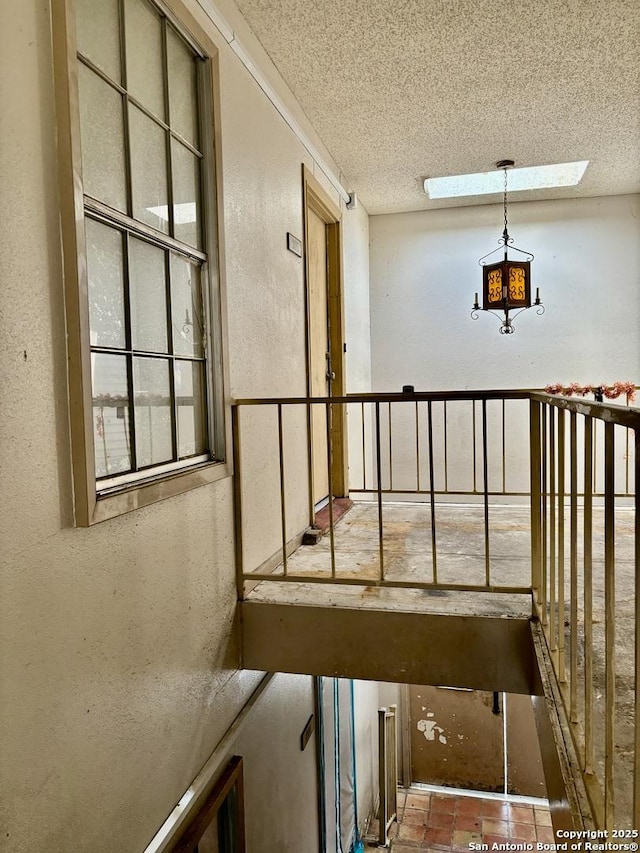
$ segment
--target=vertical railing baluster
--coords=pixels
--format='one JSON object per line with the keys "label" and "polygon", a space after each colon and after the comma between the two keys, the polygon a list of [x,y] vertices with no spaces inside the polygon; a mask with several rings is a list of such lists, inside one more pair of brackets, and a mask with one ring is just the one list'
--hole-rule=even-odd
{"label": "vertical railing baluster", "polygon": [[419,421],[419,404],[416,399],[415,406],[415,422],[416,444],[416,463],[417,491],[419,494],[421,485],[420,472],[420,444]]}
{"label": "vertical railing baluster", "polygon": [[633,801],[633,819],[632,826],[640,828],[640,427],[634,430],[634,466],[635,470],[634,485],[635,497],[634,501],[635,513],[635,636],[635,672],[634,695],[634,760],[633,783],[634,788]]}
{"label": "vertical railing baluster", "polygon": [[565,656],[565,568],[564,564],[565,540],[565,414],[563,409],[558,409],[558,523],[557,527],[558,539],[557,557],[558,593],[558,678],[561,683],[566,682]]}
{"label": "vertical railing baluster", "polygon": [[554,664],[557,664],[557,626],[558,622],[556,614],[557,599],[556,588],[556,414],[555,407],[549,406],[550,431],[549,452],[549,579],[549,625],[550,647]]}
{"label": "vertical railing baluster", "polygon": [[361,402],[362,433],[362,457],[363,479],[363,489],[366,493],[366,441],[365,418],[365,403]]}
{"label": "vertical railing baluster", "polygon": [[506,495],[506,402],[503,398],[502,403],[502,444],[502,493]]}
{"label": "vertical railing baluster", "polygon": [[473,454],[473,492],[477,493],[477,449],[476,444],[477,440],[476,431],[476,401],[475,398],[472,402],[472,432]]}
{"label": "vertical railing baluster", "polygon": [[605,829],[612,830],[614,826],[615,798],[614,794],[615,712],[615,466],[614,424],[606,422],[605,427],[605,489],[604,506],[605,540],[604,544],[605,570],[605,775],[604,786],[605,808]]}
{"label": "vertical railing baluster", "polygon": [[433,582],[437,584],[437,566],[436,543],[435,501],[434,486],[434,466],[433,443],[433,428],[432,403],[429,399],[427,403],[428,423],[429,465],[430,504],[431,522],[432,552],[432,560]]}
{"label": "vertical railing baluster", "polygon": [[279,477],[280,493],[281,526],[283,573],[286,578],[287,575],[287,546],[286,523],[286,501],[284,483],[285,472],[284,467],[283,435],[282,403],[278,403],[277,408],[278,434]]}
{"label": "vertical railing baluster", "polygon": [[541,405],[538,401],[530,400],[530,502],[531,524],[531,585],[535,600],[539,603],[541,576],[540,570],[541,548],[541,500],[540,423]]}
{"label": "vertical railing baluster", "polygon": [[447,401],[443,400],[443,429],[444,451],[444,489],[445,493],[448,493],[448,435],[447,428],[448,430],[447,421]]}
{"label": "vertical railing baluster", "polygon": [[391,401],[388,404],[388,443],[389,465],[389,491],[393,491],[393,470],[392,447],[392,416]]}
{"label": "vertical railing baluster", "polygon": [[570,668],[570,722],[577,722],[577,677],[578,655],[578,565],[577,542],[577,415],[573,410],[570,414]]}
{"label": "vertical railing baluster", "polygon": [[387,847],[388,801],[387,778],[387,753],[386,708],[379,708],[378,715],[379,755],[378,759],[379,767],[379,800],[380,804],[379,811],[379,847]]}
{"label": "vertical railing baluster", "polygon": [[243,536],[242,495],[240,417],[239,406],[235,403],[231,408],[232,432],[233,470],[235,535],[235,549],[236,583],[238,600],[244,600]]}
{"label": "vertical railing baluster", "polygon": [[384,580],[383,516],[382,505],[382,483],[380,433],[380,403],[376,400],[375,407],[375,425],[376,447],[376,465],[377,487],[378,516],[379,556],[379,574],[380,582]]}
{"label": "vertical railing baluster", "polygon": [[326,438],[327,448],[327,464],[329,495],[328,509],[329,519],[331,573],[332,580],[336,577],[335,550],[334,516],[333,503],[334,498],[333,493],[333,449],[332,416],[332,404],[325,403]]}
{"label": "vertical railing baluster", "polygon": [[542,612],[541,622],[545,628],[548,624],[547,603],[548,599],[547,580],[547,558],[548,554],[547,537],[548,532],[547,503],[547,418],[550,407],[544,405],[541,410],[541,537],[541,567],[540,590],[539,598]]}
{"label": "vertical railing baluster", "polygon": [[584,575],[584,696],[585,715],[584,724],[584,772],[593,773],[594,744],[593,739],[593,604],[592,581],[592,516],[593,494],[593,419],[587,416],[585,421],[584,474],[584,538],[583,553]]}
{"label": "vertical railing baluster", "polygon": [[314,480],[313,459],[313,431],[312,420],[313,416],[311,403],[307,402],[305,407],[306,409],[306,425],[307,447],[308,486],[308,503],[309,525],[313,526],[315,522]]}
{"label": "vertical railing baluster", "polygon": [[487,429],[487,422],[486,399],[482,399],[482,434],[483,456],[483,487],[484,495],[483,499],[484,507],[484,541],[485,563],[485,584],[489,587],[491,583],[490,572],[490,552],[489,529],[489,508],[488,485],[488,452]]}

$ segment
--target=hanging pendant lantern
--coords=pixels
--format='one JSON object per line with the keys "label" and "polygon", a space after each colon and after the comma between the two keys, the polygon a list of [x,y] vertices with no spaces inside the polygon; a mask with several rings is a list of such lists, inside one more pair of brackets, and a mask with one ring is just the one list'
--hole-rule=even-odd
{"label": "hanging pendant lantern", "polygon": [[[502,236],[498,242],[500,246],[481,258],[478,263],[483,267],[482,307],[479,303],[477,292],[471,315],[473,319],[477,319],[479,310],[504,312],[504,317],[498,317],[501,323],[500,334],[511,334],[516,330],[512,320],[522,311],[532,307],[531,292],[531,263],[534,255],[514,246],[513,241],[508,232],[507,199],[507,170],[515,164],[513,160],[502,160],[496,163],[496,168],[504,170],[504,228]],[[487,264],[486,259],[503,248],[504,256],[501,261]],[[515,260],[508,257],[509,249],[526,256],[526,260]],[[540,301],[539,288],[533,305],[538,307],[538,314],[544,313],[544,307]],[[514,309],[517,313],[513,317],[509,315]]]}

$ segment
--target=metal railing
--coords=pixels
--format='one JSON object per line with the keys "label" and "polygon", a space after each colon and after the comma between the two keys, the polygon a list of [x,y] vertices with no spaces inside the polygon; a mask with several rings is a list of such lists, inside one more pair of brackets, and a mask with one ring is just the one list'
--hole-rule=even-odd
{"label": "metal railing", "polygon": [[[236,400],[233,409],[233,437],[236,480],[236,560],[240,598],[247,581],[273,580],[370,586],[402,587],[479,592],[530,593],[530,560],[528,551],[519,555],[522,571],[517,579],[495,581],[497,555],[492,556],[491,507],[496,498],[506,494],[529,499],[528,390],[398,394],[368,394],[343,397]],[[333,502],[328,503],[328,543],[327,572],[300,571],[301,563],[290,558],[301,542],[300,531],[314,524],[314,469],[311,447],[320,440],[328,494],[368,497],[376,509],[376,563],[359,577],[339,560]],[[473,496],[479,503],[477,559],[474,564],[475,583],[440,570],[440,508],[436,499],[444,493],[451,496]],[[404,578],[395,565],[388,571],[396,542],[386,536],[387,504],[395,498],[419,502],[427,506],[428,528],[421,571]],[[473,485],[469,490],[455,488],[451,478],[462,474],[452,463],[464,440],[458,424],[453,444],[446,415],[461,406],[469,406],[475,417],[467,425],[474,442],[467,474]],[[351,451],[361,462],[362,489],[350,471],[348,489],[336,490],[335,428],[348,420]],[[262,559],[245,553],[245,528],[259,526],[269,539],[263,547]],[[492,477],[503,482],[511,475],[505,448],[511,444],[510,457],[524,487],[508,492],[491,486]],[[445,415],[440,432],[434,426],[434,411],[442,406]],[[514,437],[507,434],[509,410],[519,427]],[[248,485],[263,497],[248,512],[246,504],[253,501]],[[447,481],[445,491],[437,486],[440,473]],[[354,440],[362,436],[362,444],[353,449]],[[317,424],[322,423],[322,435],[317,435]],[[265,465],[265,453],[272,463]]]}
{"label": "metal railing", "polygon": [[[532,390],[398,394],[367,394],[342,397],[239,400],[233,405],[237,580],[240,599],[262,581],[492,593],[512,594],[527,593],[543,627],[597,826],[608,829],[640,826],[640,729],[635,722],[639,713],[640,606],[640,409],[555,396]],[[355,566],[343,532],[335,522],[333,500],[327,505],[328,529],[322,545],[300,549],[303,529],[314,524],[314,480],[323,469],[329,495],[346,494],[335,447],[344,448],[347,433],[336,434],[347,420],[351,479],[348,492],[363,499],[366,565]],[[447,548],[447,534],[459,524],[443,500],[452,496],[465,500],[463,526],[476,532],[474,562],[467,553],[462,571],[449,568],[460,555]],[[413,559],[407,560],[405,530],[401,548],[392,515],[402,501],[416,516]],[[505,511],[516,511],[521,534],[498,521]],[[528,546],[515,553],[511,544],[520,534]],[[313,458],[313,444],[321,442],[321,466]],[[470,580],[468,566],[479,574]],[[504,565],[519,569],[505,574]],[[260,535],[245,536],[250,528]]]}
{"label": "metal railing", "polygon": [[383,707],[378,709],[378,744],[379,794],[380,800],[378,842],[380,847],[389,847],[389,829],[397,817],[398,772],[397,767],[397,708],[394,704],[387,708]]}
{"label": "metal railing", "polygon": [[[547,640],[596,822],[602,828],[640,827],[640,729],[638,725],[640,662],[640,410],[532,393],[531,398],[531,483],[532,583],[537,610]],[[623,446],[632,471],[616,472],[615,458],[616,445]],[[620,509],[619,493],[628,494],[631,488],[636,492],[633,504]],[[594,483],[598,473],[604,482],[603,500],[597,503]],[[603,451],[598,454],[594,437],[598,424],[603,432]],[[615,487],[618,478],[625,478],[622,486]]]}

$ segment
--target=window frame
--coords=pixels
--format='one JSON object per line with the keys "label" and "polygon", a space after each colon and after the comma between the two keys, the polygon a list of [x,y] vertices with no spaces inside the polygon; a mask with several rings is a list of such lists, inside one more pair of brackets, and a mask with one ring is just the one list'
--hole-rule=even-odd
{"label": "window frame", "polygon": [[[63,279],[66,320],[70,426],[75,526],[88,526],[232,475],[232,451],[229,425],[230,403],[228,393],[226,308],[223,261],[224,253],[218,52],[217,47],[180,0],[151,0],[205,63],[197,81],[200,111],[207,119],[199,123],[203,133],[202,208],[204,249],[207,258],[201,269],[202,288],[207,327],[206,366],[206,413],[208,429],[209,459],[193,463],[187,460],[159,473],[152,468],[145,472],[133,474],[131,480],[101,491],[95,472],[87,262],[85,235],[85,215],[107,222],[100,214],[100,201],[86,205],[83,191],[78,78],[80,61],[77,55],[75,0],[52,0],[52,20],[61,233],[63,257]],[[123,214],[110,223],[135,222],[137,231],[153,239],[155,230]],[[171,238],[162,244],[170,249]]]}

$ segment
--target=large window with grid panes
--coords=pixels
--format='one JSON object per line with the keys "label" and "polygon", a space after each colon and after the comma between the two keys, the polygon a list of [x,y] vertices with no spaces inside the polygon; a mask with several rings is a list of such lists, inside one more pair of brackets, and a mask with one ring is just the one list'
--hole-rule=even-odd
{"label": "large window with grid panes", "polygon": [[79,245],[79,289],[86,292],[88,367],[91,405],[91,435],[86,438],[93,450],[96,499],[224,459],[218,341],[220,313],[216,248],[216,211],[211,74],[210,60],[167,8],[150,0],[75,0],[77,105],[81,196],[84,230]]}

